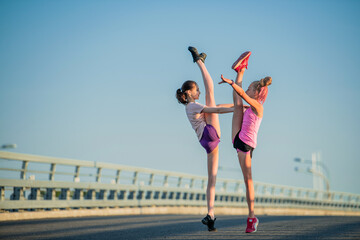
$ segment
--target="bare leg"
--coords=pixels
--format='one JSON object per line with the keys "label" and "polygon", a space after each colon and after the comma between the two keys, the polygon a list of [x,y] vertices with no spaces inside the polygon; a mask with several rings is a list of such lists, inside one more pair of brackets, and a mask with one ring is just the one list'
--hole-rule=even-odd
{"label": "bare leg", "polygon": [[[215,189],[216,179],[218,168],[219,150],[218,145],[212,152],[207,155],[208,177],[207,192],[206,190],[207,196],[207,200],[208,214],[214,219],[214,211],[215,193]],[[202,74],[203,79],[205,88],[206,105],[210,107],[215,107],[216,105],[214,93],[214,86],[213,81],[209,73],[206,68],[205,64],[201,60],[195,61],[199,67]],[[205,119],[206,123],[212,125],[216,130],[220,139],[221,136],[220,127],[218,114],[205,114]]]}
{"label": "bare leg", "polygon": [[248,207],[249,213],[248,217],[250,218],[254,218],[255,217],[254,210],[254,199],[255,197],[253,179],[252,181],[251,163],[251,159],[250,154],[247,154],[243,152],[238,152],[238,156],[243,175],[246,188],[246,196]]}
{"label": "bare leg", "polygon": [[[203,79],[205,88],[205,91],[206,105],[210,107],[215,107],[216,105],[214,93],[214,86],[213,81],[205,66],[205,65],[201,60],[195,61],[198,65],[202,74]],[[219,137],[220,139],[221,135],[219,120],[218,114],[215,114],[211,113],[209,114],[205,114],[205,117],[206,123],[212,125],[216,130]]]}
{"label": "bare leg", "polygon": [[[233,92],[234,110],[233,114],[232,125],[232,140],[234,139],[236,134],[240,131],[242,125],[243,117],[243,102],[241,97],[234,91]],[[245,67],[238,72],[235,83],[241,87],[242,87],[242,81],[245,70]]]}
{"label": "bare leg", "polygon": [[214,211],[215,193],[215,189],[216,179],[218,168],[218,161],[219,157],[218,150],[219,152],[219,147],[217,146],[211,153],[207,155],[207,157],[208,163],[207,161],[208,169],[208,177],[207,192],[206,190],[207,196],[207,201],[208,213],[213,219],[214,217]]}

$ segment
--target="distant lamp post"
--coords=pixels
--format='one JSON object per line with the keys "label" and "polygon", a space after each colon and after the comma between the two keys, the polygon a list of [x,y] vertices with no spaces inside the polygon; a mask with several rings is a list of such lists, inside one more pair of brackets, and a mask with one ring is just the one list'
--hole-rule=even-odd
{"label": "distant lamp post", "polygon": [[325,170],[327,176],[329,176],[329,172],[327,166],[321,161],[317,161],[315,157],[315,160],[305,160],[301,158],[295,158],[294,161],[300,163],[304,163],[313,164],[314,161],[315,163],[315,165],[319,166]]}
{"label": "distant lamp post", "polygon": [[17,145],[15,144],[3,144],[0,149],[12,149],[17,148]]}

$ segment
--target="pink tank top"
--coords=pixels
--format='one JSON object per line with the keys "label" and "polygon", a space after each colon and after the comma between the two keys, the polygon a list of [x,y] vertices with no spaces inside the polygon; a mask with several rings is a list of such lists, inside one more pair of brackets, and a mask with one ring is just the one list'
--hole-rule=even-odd
{"label": "pink tank top", "polygon": [[243,142],[252,147],[255,148],[257,144],[257,135],[262,119],[263,118],[259,118],[252,110],[250,106],[244,113],[242,126],[241,130],[239,134],[239,137]]}

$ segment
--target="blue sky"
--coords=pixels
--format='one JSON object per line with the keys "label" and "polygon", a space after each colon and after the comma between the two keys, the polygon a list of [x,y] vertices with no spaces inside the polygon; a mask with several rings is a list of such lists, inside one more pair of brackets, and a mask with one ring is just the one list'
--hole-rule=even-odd
{"label": "blue sky", "polygon": [[[201,175],[206,175],[206,155],[188,121],[183,107],[175,100],[175,92],[185,80],[191,79],[198,82],[203,91],[201,75],[187,50],[189,44],[208,54],[206,65],[215,82],[220,81],[220,75],[235,78],[231,65],[244,50],[253,51],[244,78],[244,86],[267,75],[272,76],[274,82],[270,87],[253,161],[253,175],[255,181],[312,188],[312,176],[295,172],[294,167],[306,168],[311,166],[294,163],[295,156],[310,159],[313,152],[321,152],[323,161],[329,168],[331,190],[356,193],[360,193],[358,141],[360,134],[359,92],[360,88],[360,30],[360,1],[135,1],[1,1],[0,4],[0,144],[16,143],[18,148],[10,151],[85,160],[107,162]],[[231,148],[231,114],[221,115],[222,140],[220,144],[220,163],[227,171],[219,171],[220,178],[242,178],[235,151]],[[215,94],[217,103],[232,103],[230,86],[215,85]],[[205,102],[202,94],[199,102]]]}

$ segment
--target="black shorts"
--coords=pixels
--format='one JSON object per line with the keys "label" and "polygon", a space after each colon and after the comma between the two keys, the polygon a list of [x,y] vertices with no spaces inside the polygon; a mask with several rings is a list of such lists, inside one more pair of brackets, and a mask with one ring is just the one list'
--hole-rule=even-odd
{"label": "black shorts", "polygon": [[233,141],[233,146],[237,151],[241,151],[245,153],[250,152],[250,155],[252,159],[252,155],[254,148],[243,142],[239,137],[240,130],[236,135]]}

